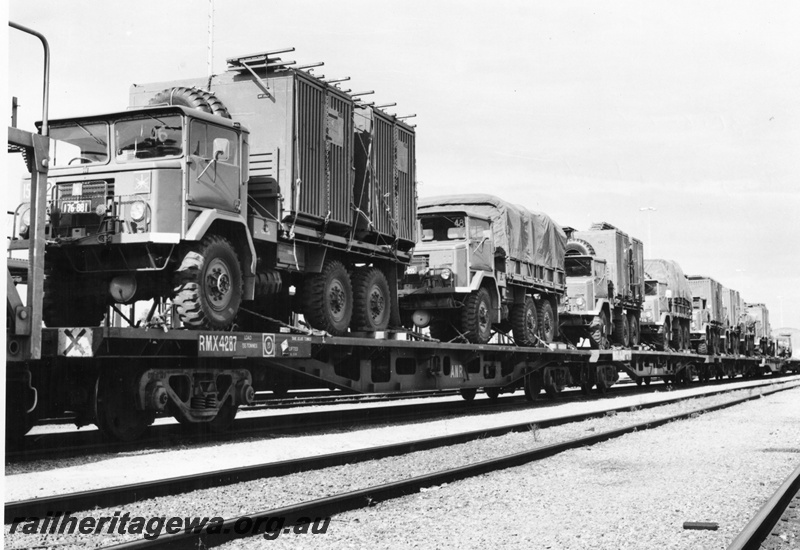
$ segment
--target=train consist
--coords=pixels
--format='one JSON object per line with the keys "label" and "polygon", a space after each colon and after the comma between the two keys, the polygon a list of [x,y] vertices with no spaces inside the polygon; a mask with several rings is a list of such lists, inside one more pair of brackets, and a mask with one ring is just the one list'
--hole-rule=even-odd
{"label": "train consist", "polygon": [[9,128],[10,149],[24,152],[31,174],[24,187],[27,201],[16,209],[10,249],[7,302],[7,437],[23,435],[37,418],[72,410],[79,425],[94,423],[113,438],[134,439],[160,414],[220,431],[229,428],[240,405],[252,403],[255,389],[321,386],[353,392],[387,392],[457,388],[470,400],[481,387],[492,397],[521,388],[530,399],[543,390],[553,396],[567,386],[606,391],[623,371],[641,383],[657,377],[676,382],[797,369],[785,353],[792,346],[771,341],[768,314],[764,304],[745,304],[737,293],[706,277],[685,277],[675,261],[644,260],[643,243],[606,222],[583,231],[562,227],[549,217],[490,195],[458,195],[417,201],[414,128],[399,118],[326,81],[268,52],[229,59],[227,72],[212,77],[132,86],[129,110],[49,121],[45,108],[39,135]]}

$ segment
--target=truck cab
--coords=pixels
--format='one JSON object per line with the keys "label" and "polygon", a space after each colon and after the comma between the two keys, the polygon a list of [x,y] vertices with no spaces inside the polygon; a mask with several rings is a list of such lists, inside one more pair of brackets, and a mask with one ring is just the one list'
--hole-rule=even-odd
{"label": "truck cab", "polygon": [[[435,317],[434,310],[453,310],[458,308],[468,295],[487,285],[492,289],[491,295],[497,296],[497,287],[503,280],[502,273],[495,270],[495,250],[492,238],[492,223],[490,219],[466,212],[449,212],[419,215],[419,241],[415,248],[411,263],[406,270],[400,291],[406,310],[414,324],[421,328],[430,326]],[[485,329],[488,324],[499,322],[499,308],[495,297],[479,315],[479,322]],[[451,332],[439,326],[445,323],[441,322],[432,324],[432,331],[438,335]]]}
{"label": "truck cab", "polygon": [[[252,242],[248,235],[246,217],[247,131],[231,120],[182,106],[165,106],[50,121],[51,159],[47,193],[47,209],[44,320],[48,326],[95,326],[101,322],[108,305],[172,297],[176,271],[189,251],[213,236],[216,249],[227,249],[208,273],[208,307],[200,325],[212,328],[230,325],[229,310],[238,308],[244,280],[252,280]],[[9,248],[26,248],[28,235],[26,220],[29,202],[17,207],[15,233]],[[63,309],[59,301],[67,291],[77,306]],[[23,182],[23,199],[30,201],[30,179]]]}

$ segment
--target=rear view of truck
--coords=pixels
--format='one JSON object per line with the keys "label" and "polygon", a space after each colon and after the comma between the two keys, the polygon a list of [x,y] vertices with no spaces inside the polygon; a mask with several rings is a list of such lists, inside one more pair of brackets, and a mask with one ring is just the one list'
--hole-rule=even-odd
{"label": "rear view of truck", "polygon": [[690,349],[690,328],[692,317],[692,293],[685,276],[679,264],[672,260],[648,259],[644,261],[645,277],[645,294],[644,309],[641,322],[642,340],[660,350],[672,349],[682,351]]}
{"label": "rear view of truck", "polygon": [[564,301],[560,312],[561,330],[567,338],[577,345],[587,341],[594,348],[605,349],[611,344],[626,347],[639,345],[640,339],[640,321],[644,291],[644,266],[642,242],[628,235],[609,223],[594,223],[587,232],[568,229],[568,241],[566,247],[565,269],[567,273],[568,299]]}

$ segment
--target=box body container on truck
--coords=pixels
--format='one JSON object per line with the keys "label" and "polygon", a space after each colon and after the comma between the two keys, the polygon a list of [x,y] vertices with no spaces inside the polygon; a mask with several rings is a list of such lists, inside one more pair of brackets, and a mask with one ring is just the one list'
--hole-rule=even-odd
{"label": "box body container on truck", "polygon": [[565,270],[567,274],[567,300],[563,301],[560,313],[561,329],[567,338],[579,345],[587,341],[591,346],[603,349],[613,344],[625,347],[638,345],[640,341],[640,320],[644,291],[644,266],[642,242],[628,235],[609,223],[594,223],[588,231],[567,230],[568,240],[566,247]]}
{"label": "box body container on truck", "polygon": [[722,352],[721,345],[721,335],[724,324],[725,316],[722,299],[722,285],[712,278],[703,276],[689,276],[688,279],[693,298],[693,313],[691,329],[691,341],[693,349],[698,353],[716,355]]}

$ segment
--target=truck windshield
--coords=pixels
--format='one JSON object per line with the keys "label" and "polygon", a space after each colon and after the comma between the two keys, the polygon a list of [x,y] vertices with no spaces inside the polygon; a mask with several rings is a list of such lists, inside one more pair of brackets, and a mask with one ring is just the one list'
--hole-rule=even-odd
{"label": "truck windshield", "polygon": [[51,144],[52,167],[74,166],[83,164],[106,163],[109,157],[108,144],[108,124],[104,122],[96,123],[83,123],[74,122],[60,126],[51,126],[50,131],[50,137],[54,140]]}
{"label": "truck windshield", "polygon": [[645,281],[645,296],[658,296],[658,282],[654,280],[650,281]]}
{"label": "truck windshield", "polygon": [[126,162],[141,159],[148,159],[181,156],[183,149],[183,128],[181,116],[164,116],[160,117],[148,116],[147,117],[115,122],[116,154],[117,161]]}
{"label": "truck windshield", "polygon": [[573,257],[567,256],[565,259],[565,273],[567,277],[587,277],[592,275],[592,259],[587,257]]}
{"label": "truck windshield", "polygon": [[465,218],[461,216],[441,215],[443,216],[425,217],[420,220],[421,228],[421,239],[423,242],[434,241],[442,241],[465,240],[467,235],[466,234]]}

